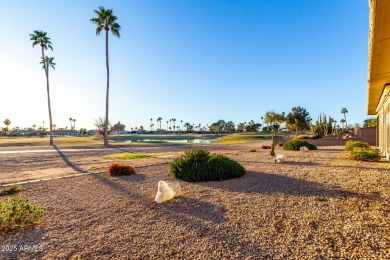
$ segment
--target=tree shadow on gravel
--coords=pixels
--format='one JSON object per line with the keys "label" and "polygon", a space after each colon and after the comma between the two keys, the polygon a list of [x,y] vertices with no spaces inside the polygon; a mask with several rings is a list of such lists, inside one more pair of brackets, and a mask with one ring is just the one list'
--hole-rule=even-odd
{"label": "tree shadow on gravel", "polygon": [[86,173],[88,172],[84,170],[73,164],[61,150],[55,145],[53,145],[53,147],[57,152],[64,162],[75,171],[79,173]]}
{"label": "tree shadow on gravel", "polygon": [[282,175],[251,171],[247,171],[247,173],[242,177],[238,179],[227,180],[219,182],[211,182],[197,183],[198,185],[232,191],[232,192],[249,193],[273,194],[278,193],[295,196],[315,197],[336,198],[346,198],[351,197],[374,200],[380,199],[379,198],[378,194],[367,195],[344,190],[337,189],[337,187],[334,187],[320,183],[305,180]]}

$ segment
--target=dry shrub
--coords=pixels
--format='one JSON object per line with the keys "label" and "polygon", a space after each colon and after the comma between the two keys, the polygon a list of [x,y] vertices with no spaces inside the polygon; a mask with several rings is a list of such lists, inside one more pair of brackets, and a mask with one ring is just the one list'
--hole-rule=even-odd
{"label": "dry shrub", "polygon": [[112,163],[108,168],[107,172],[107,176],[122,176],[135,174],[135,170],[133,166],[122,163]]}
{"label": "dry shrub", "polygon": [[267,145],[263,145],[262,144],[261,149],[271,149],[271,146]]}

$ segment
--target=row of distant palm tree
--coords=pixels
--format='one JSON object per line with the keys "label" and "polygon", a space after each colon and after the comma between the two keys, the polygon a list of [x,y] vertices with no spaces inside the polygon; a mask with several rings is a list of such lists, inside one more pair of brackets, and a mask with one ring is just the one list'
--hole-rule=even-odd
{"label": "row of distant palm tree", "polygon": [[[70,124],[70,129],[72,129],[76,130],[75,124],[76,120],[75,118],[71,118],[70,116],[69,120]],[[72,123],[73,121],[73,125],[72,127]]]}
{"label": "row of distant palm tree", "polygon": [[[166,129],[172,129],[172,123],[173,125],[173,131],[175,131],[180,127],[176,126],[176,121],[178,121],[174,118],[172,118],[168,120],[170,121],[166,121]],[[156,120],[159,126],[158,130],[162,130],[162,123],[163,119],[162,117],[158,117]],[[153,118],[150,118],[151,124],[151,131],[153,131],[154,124],[153,123]],[[183,129],[183,120],[180,120],[181,125],[181,129]]]}

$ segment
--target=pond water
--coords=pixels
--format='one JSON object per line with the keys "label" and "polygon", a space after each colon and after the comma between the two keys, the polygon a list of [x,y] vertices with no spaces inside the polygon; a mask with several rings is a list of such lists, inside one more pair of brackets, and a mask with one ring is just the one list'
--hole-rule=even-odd
{"label": "pond water", "polygon": [[188,138],[182,139],[161,139],[145,138],[147,139],[143,139],[125,140],[111,140],[109,141],[116,142],[163,142],[182,143],[210,143],[210,140],[204,139],[194,138],[196,139],[186,139]]}

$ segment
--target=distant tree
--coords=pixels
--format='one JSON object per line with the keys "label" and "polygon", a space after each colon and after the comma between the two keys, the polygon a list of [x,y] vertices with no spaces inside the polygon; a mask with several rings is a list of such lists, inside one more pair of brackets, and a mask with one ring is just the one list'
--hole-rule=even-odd
{"label": "distant tree", "polygon": [[347,125],[347,122],[346,115],[348,112],[347,108],[342,108],[341,111],[342,114],[344,115],[345,125]]}
{"label": "distant tree", "polygon": [[176,129],[176,124],[175,126],[176,119],[174,118],[172,119],[173,123],[173,128],[175,132]]}
{"label": "distant tree", "polygon": [[376,127],[377,125],[377,119],[375,118],[368,118],[364,120],[363,123],[363,127]]}
{"label": "distant tree", "polygon": [[247,123],[249,124],[246,124],[245,128],[247,132],[257,132],[260,127],[261,129],[262,124],[258,123],[256,123],[252,120]]}
{"label": "distant tree", "polygon": [[115,131],[119,131],[117,132],[125,130],[125,125],[121,124],[119,120],[111,129],[111,130]]}
{"label": "distant tree", "polygon": [[34,123],[32,126],[33,130],[35,130],[36,126]]}
{"label": "distant tree", "polygon": [[57,125],[55,124],[53,124],[53,130],[56,130]]}
{"label": "distant tree", "polygon": [[[107,124],[106,123],[100,116],[99,119],[95,120],[95,126],[96,126],[99,133],[99,134],[103,135],[103,138],[106,138],[105,136],[105,134],[109,134],[109,132],[108,130],[107,132],[105,128]],[[111,125],[108,121],[108,125],[111,129]],[[107,136],[107,140],[108,138]]]}
{"label": "distant tree", "polygon": [[85,128],[80,128],[79,131],[80,134],[86,134],[87,133],[87,129]]}
{"label": "distant tree", "polygon": [[6,132],[9,132],[9,126],[11,123],[11,122],[8,118],[3,121],[3,122],[6,127]]}
{"label": "distant tree", "polygon": [[97,9],[99,10],[94,10],[97,16],[89,20],[97,26],[96,31],[96,35],[99,35],[102,30],[104,29],[106,33],[105,35],[106,47],[106,64],[107,78],[106,101],[106,105],[105,124],[104,131],[105,129],[104,140],[104,146],[108,146],[108,137],[109,121],[108,117],[109,107],[109,69],[108,46],[108,33],[110,30],[113,35],[119,38],[120,36],[120,32],[121,26],[116,22],[117,18],[113,13],[112,9],[106,9],[101,6]]}
{"label": "distant tree", "polygon": [[37,45],[41,46],[42,55],[41,60],[41,64],[43,64],[43,68],[45,72],[46,78],[48,105],[49,118],[50,132],[50,145],[54,144],[53,138],[52,127],[52,118],[50,100],[49,79],[49,67],[51,67],[55,70],[55,64],[53,61],[54,58],[50,58],[45,56],[44,51],[48,49],[49,47],[52,51],[53,49],[52,44],[49,37],[47,37],[47,33],[42,31],[35,30],[32,35],[31,33],[30,35],[30,39],[33,43],[32,42],[33,47]]}
{"label": "distant tree", "polygon": [[72,121],[73,121],[73,129],[76,130],[75,124],[76,120],[74,117]]}
{"label": "distant tree", "polygon": [[73,128],[72,124],[73,120],[74,119],[70,117],[68,120],[69,120],[70,126],[71,131]]}
{"label": "distant tree", "polygon": [[156,121],[158,122],[160,126],[159,127],[160,132],[161,130],[161,121],[164,119],[162,117],[158,117]]}
{"label": "distant tree", "polygon": [[168,121],[166,121],[167,126],[166,128],[168,131]]}
{"label": "distant tree", "polygon": [[191,132],[193,128],[193,124],[192,126],[189,122],[187,122],[184,124],[184,128],[185,127],[187,132]]}
{"label": "distant tree", "polygon": [[246,122],[242,122],[244,123],[239,123],[237,126],[237,132],[244,132],[245,129],[246,131]]}
{"label": "distant tree", "polygon": [[232,121],[228,121],[225,125],[225,131],[229,133],[235,132],[235,127],[236,127],[234,123]]}
{"label": "distant tree", "polygon": [[292,131],[296,131],[296,134],[310,129],[309,122],[312,120],[305,108],[299,107],[293,107],[291,112],[287,115],[286,120],[286,128]]}
{"label": "distant tree", "polygon": [[345,123],[346,123],[345,119],[341,119],[340,121],[342,125],[342,126],[343,131],[345,128]]}

